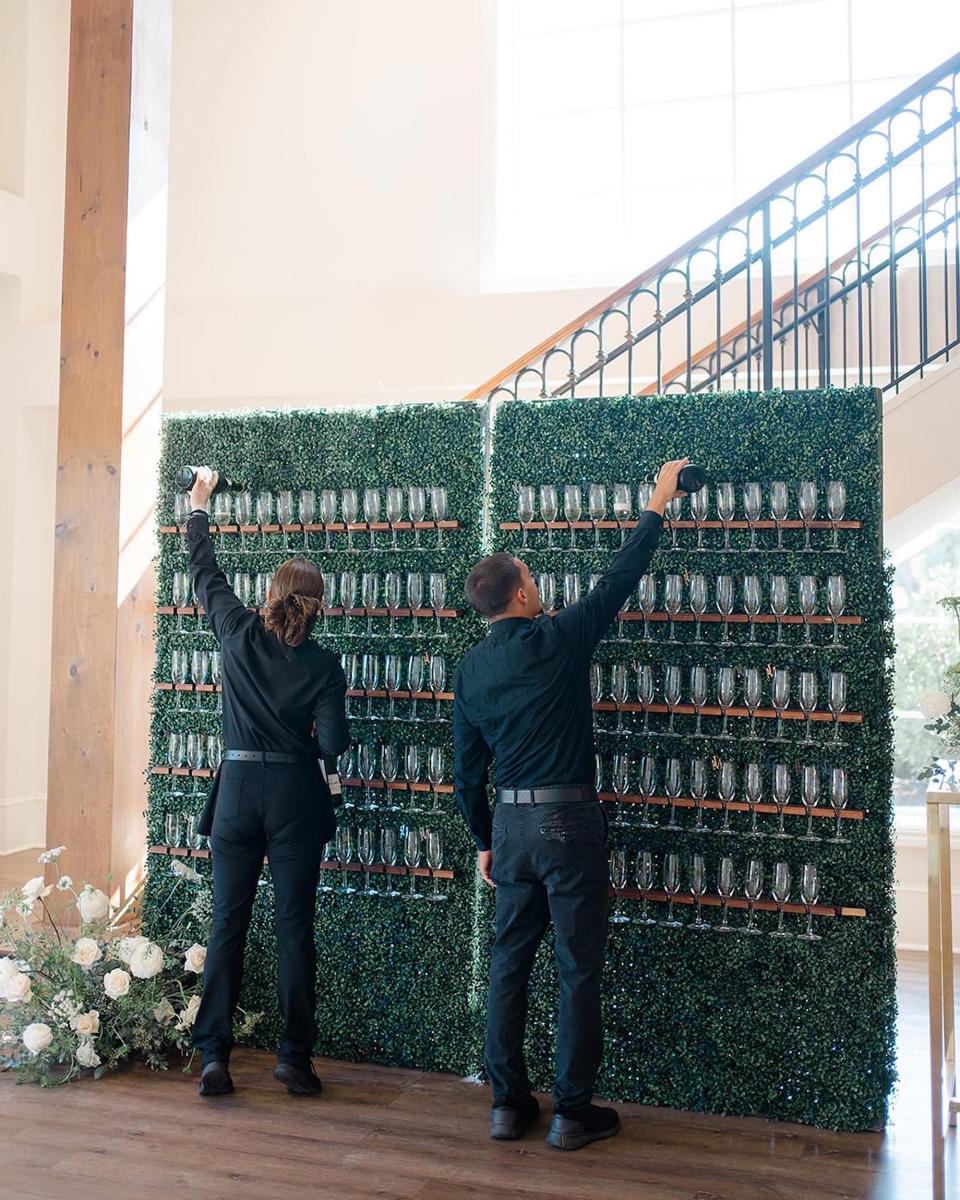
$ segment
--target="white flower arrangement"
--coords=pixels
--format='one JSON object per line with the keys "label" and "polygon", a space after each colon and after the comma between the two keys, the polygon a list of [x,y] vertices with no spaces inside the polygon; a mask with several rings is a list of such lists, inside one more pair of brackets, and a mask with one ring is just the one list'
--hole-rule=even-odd
{"label": "white flower arrangement", "polygon": [[[13,1070],[19,1078],[48,1086],[68,1081],[91,1071],[96,1079],[135,1054],[156,1069],[166,1068],[169,1054],[184,1055],[188,1071],[192,1057],[191,1033],[200,1005],[206,947],[195,936],[204,936],[206,922],[197,919],[200,911],[209,912],[209,900],[198,901],[209,889],[202,886],[162,944],[109,926],[110,897],[87,883],[77,892],[69,875],[60,874],[56,885],[47,885],[42,875],[0,895],[0,943],[7,952],[0,957],[0,1066]],[[72,899],[66,921],[60,922],[60,903],[53,913],[44,902],[54,888]],[[204,877],[190,869],[175,873],[174,891],[186,881],[206,884]],[[237,1031],[248,1035],[261,1015],[240,1013]],[[39,856],[43,866],[56,864],[65,848],[55,847]],[[179,936],[178,930],[184,921],[193,936]]]}

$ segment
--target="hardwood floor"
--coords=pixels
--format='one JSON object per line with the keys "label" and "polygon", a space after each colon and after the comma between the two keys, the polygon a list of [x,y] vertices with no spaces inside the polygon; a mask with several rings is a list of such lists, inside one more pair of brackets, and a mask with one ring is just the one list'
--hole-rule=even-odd
{"label": "hardwood floor", "polygon": [[[241,1050],[234,1058],[235,1096],[204,1102],[196,1095],[196,1077],[135,1066],[97,1082],[84,1081],[50,1092],[0,1077],[0,1127],[3,1131],[0,1200],[97,1200],[116,1193],[126,1200],[151,1200],[174,1194],[183,1200],[361,1200],[510,1200],[853,1200],[926,1200],[930,1196],[928,1064],[925,954],[905,953],[900,958],[899,1086],[886,1132],[842,1136],[805,1127],[622,1105],[623,1131],[618,1138],[567,1155],[545,1146],[546,1117],[537,1131],[518,1143],[492,1143],[485,1137],[489,1091],[456,1078],[318,1059],[326,1090],[320,1099],[292,1098],[271,1079],[271,1055]],[[949,1143],[946,1200],[960,1197],[960,1159],[955,1132]],[[24,881],[36,854],[15,865],[0,859],[0,888]]]}

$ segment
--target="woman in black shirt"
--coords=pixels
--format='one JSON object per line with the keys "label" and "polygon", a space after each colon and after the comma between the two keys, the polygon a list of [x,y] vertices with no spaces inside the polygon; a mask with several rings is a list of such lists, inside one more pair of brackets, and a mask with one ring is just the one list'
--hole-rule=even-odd
{"label": "woman in black shirt", "polygon": [[193,1043],[202,1053],[201,1095],[222,1095],[235,1090],[228,1069],[233,1017],[240,991],[245,940],[265,853],[268,859],[274,891],[278,965],[278,995],[285,1029],[274,1074],[292,1093],[315,1094],[321,1090],[310,1059],[316,1036],[315,1011],[316,964],[314,930],[316,892],[323,847],[336,830],[331,796],[317,758],[338,755],[350,744],[345,711],[346,680],[337,655],[309,639],[324,597],[320,568],[303,559],[288,559],[274,574],[265,618],[240,602],[215,562],[206,511],[217,475],[201,467],[191,495],[193,509],[186,526],[195,591],[221,649],[225,755],[197,828],[211,838],[214,891],[213,926],[207,949],[202,1000],[194,1027]]}

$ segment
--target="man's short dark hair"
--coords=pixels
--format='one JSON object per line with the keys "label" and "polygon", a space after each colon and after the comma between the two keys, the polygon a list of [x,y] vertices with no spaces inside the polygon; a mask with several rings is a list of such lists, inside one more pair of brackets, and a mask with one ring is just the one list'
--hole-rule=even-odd
{"label": "man's short dark hair", "polygon": [[476,612],[487,619],[500,615],[508,608],[522,581],[520,569],[515,558],[507,552],[498,552],[482,559],[470,572],[466,581],[465,590],[467,601]]}

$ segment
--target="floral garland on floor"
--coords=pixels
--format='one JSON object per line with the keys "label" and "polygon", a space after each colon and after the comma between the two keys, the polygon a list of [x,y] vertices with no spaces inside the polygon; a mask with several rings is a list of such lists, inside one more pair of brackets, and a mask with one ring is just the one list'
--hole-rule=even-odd
{"label": "floral garland on floor", "polygon": [[[190,884],[202,885],[161,944],[110,923],[110,901],[104,892],[86,883],[77,891],[70,875],[60,874],[55,884],[47,884],[42,873],[0,898],[0,960],[0,1066],[14,1072],[20,1080],[51,1086],[91,1073],[96,1079],[136,1055],[154,1069],[166,1069],[171,1052],[192,1057],[191,1032],[199,1007],[206,949],[194,936],[210,928],[210,891],[202,876],[176,859],[171,864],[174,891]],[[46,899],[55,891],[71,898],[57,921]],[[37,861],[44,867],[58,865],[64,846],[42,852]],[[260,1014],[241,1014],[239,1035],[249,1033]]]}
{"label": "floral garland on floor", "polygon": [[[930,778],[941,780],[957,769],[953,766],[960,758],[960,660],[948,668],[945,674],[943,690],[929,693],[921,698],[918,706],[922,715],[929,723],[924,727],[942,738],[944,745],[944,756],[935,760],[919,774],[919,779]],[[960,596],[943,597],[939,602],[940,606],[952,612],[957,620],[960,634]]]}

